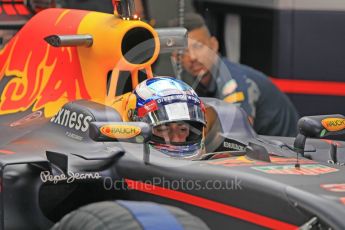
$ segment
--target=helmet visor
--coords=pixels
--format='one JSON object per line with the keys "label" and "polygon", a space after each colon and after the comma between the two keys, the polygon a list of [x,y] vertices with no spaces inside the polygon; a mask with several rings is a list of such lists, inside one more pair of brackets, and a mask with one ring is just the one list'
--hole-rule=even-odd
{"label": "helmet visor", "polygon": [[194,121],[199,122],[205,125],[205,119],[204,114],[202,110],[198,105],[185,102],[175,102],[177,103],[165,104],[167,105],[162,104],[158,104],[157,109],[153,111],[148,112],[145,116],[142,117],[142,121],[146,122],[154,126],[160,125],[168,122],[181,121]]}

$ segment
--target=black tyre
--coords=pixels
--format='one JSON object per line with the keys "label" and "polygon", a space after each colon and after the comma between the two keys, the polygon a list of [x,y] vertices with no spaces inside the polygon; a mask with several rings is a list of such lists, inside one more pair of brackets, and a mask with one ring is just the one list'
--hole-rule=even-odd
{"label": "black tyre", "polygon": [[197,230],[204,230],[209,229],[205,223],[198,218],[178,208],[170,206],[158,204],[151,202],[119,201],[106,201],[104,202],[94,203],[80,208],[68,214],[52,227],[51,230],[99,230],[103,229],[144,230],[152,229]]}

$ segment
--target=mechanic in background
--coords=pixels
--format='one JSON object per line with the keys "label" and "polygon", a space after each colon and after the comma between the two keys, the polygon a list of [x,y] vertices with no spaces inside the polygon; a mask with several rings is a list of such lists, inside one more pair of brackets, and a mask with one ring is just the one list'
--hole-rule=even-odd
{"label": "mechanic in background", "polygon": [[185,83],[174,78],[166,77],[155,77],[142,82],[137,86],[129,97],[126,106],[126,110],[127,120],[136,121],[142,121],[148,123],[152,126],[152,132],[153,136],[150,142],[151,147],[171,157],[187,159],[195,159],[201,156],[204,152],[204,130],[206,125],[205,114],[205,108],[203,103],[191,87]]}
{"label": "mechanic in background", "polygon": [[[187,13],[184,19],[184,26],[188,31],[188,48],[182,54],[178,55],[175,51],[172,59],[176,62],[178,58],[182,64],[183,70],[181,76],[182,80],[186,82],[193,87],[199,96],[214,97],[218,98],[230,103],[235,103],[241,106],[251,118],[255,131],[259,134],[277,136],[295,136],[297,133],[297,122],[299,117],[295,108],[286,95],[281,92],[264,74],[247,66],[231,62],[223,57],[219,57],[218,52],[219,45],[216,37],[211,36],[203,18],[199,15],[194,13]],[[170,26],[178,26],[178,20],[174,20],[170,22]]]}

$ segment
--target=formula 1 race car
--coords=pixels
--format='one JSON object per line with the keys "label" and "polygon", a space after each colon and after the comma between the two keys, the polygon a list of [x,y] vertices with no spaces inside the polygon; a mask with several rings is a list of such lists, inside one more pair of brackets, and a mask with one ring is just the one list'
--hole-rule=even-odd
{"label": "formula 1 race car", "polygon": [[152,134],[150,125],[142,122],[130,122],[123,119],[123,105],[127,95],[141,80],[154,77],[150,66],[156,59],[161,49],[173,49],[185,46],[186,31],[182,29],[154,29],[131,13],[128,7],[119,4],[115,15],[86,11],[63,9],[47,9],[35,15],[0,52],[0,82],[1,90],[0,113],[1,128],[0,137],[0,184],[0,229],[47,229],[68,213],[86,204],[108,200],[150,201],[178,207],[200,218],[212,229],[263,229],[345,229],[345,167],[345,142],[318,139],[331,134],[341,133],[344,129],[344,117],[340,115],[305,117],[299,121],[299,135],[295,138],[259,136],[253,130],[244,112],[235,106],[213,98],[202,98],[206,106],[207,127],[205,141],[207,153],[197,160],[182,160],[171,158],[149,147],[148,142]]}

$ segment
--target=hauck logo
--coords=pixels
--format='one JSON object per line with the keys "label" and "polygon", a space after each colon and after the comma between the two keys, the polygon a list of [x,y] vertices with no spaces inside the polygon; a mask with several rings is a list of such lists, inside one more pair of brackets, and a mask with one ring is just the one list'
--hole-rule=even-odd
{"label": "hauck logo", "polygon": [[345,119],[341,118],[325,118],[327,119],[323,119],[321,122],[324,128],[329,131],[339,131],[345,128]]}
{"label": "hauck logo", "polygon": [[136,136],[140,134],[141,132],[141,128],[136,126],[126,125],[105,125],[101,127],[100,130],[102,134],[111,138],[122,139],[127,138],[131,138]]}
{"label": "hauck logo", "polygon": [[67,183],[72,183],[77,180],[88,180],[92,179],[96,180],[101,178],[100,174],[98,172],[92,173],[75,173],[71,171],[70,170],[67,174],[53,175],[48,171],[43,171],[40,173],[40,177],[43,183],[51,182],[55,184],[59,182],[64,181]]}

